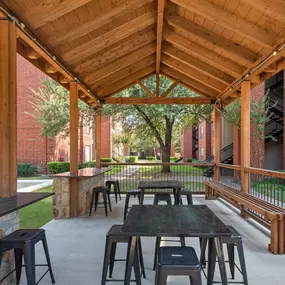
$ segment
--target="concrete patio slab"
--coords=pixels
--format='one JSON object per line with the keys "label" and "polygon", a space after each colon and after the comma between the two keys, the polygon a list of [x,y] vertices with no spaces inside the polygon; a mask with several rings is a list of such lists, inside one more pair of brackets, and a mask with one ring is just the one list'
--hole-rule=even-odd
{"label": "concrete patio slab", "polygon": [[[122,223],[124,199],[117,204],[113,203],[113,211],[109,217],[105,217],[103,209],[100,209],[90,217],[85,217],[67,220],[53,220],[44,227],[46,230],[52,263],[57,285],[101,285],[101,274],[105,242],[105,234],[111,225]],[[250,285],[282,285],[285,281],[285,256],[272,255],[267,249],[269,240],[268,231],[260,227],[256,227],[250,222],[243,219],[233,210],[221,202],[217,201],[206,201],[202,196],[194,199],[194,204],[207,204],[225,223],[233,226],[239,231],[243,238],[249,281]],[[143,251],[146,269],[147,278],[142,280],[142,285],[149,285],[154,284],[154,273],[152,269],[155,238],[142,238]],[[189,279],[182,277],[171,277],[167,280],[169,285],[180,285],[189,284]],[[123,278],[124,274],[124,262],[116,262],[113,277],[116,278]],[[197,238],[187,238],[187,244],[195,247],[199,255],[199,244]],[[40,244],[37,247],[37,263],[44,263],[43,251]],[[117,254],[118,258],[124,258],[126,254],[126,245],[119,245]],[[51,284],[50,278],[47,274],[40,284],[45,285]],[[219,271],[217,266],[215,275],[215,280],[219,280]],[[242,281],[240,274],[237,272],[235,281]],[[43,272],[43,268],[38,268],[37,273],[38,277]],[[151,204],[152,198],[146,198],[144,203]],[[108,282],[108,284],[122,284],[122,282]],[[25,284],[25,276],[20,284]],[[206,284],[206,280],[203,276],[203,284]],[[236,259],[238,264],[238,258],[236,254]],[[137,202],[135,198],[133,202]]]}

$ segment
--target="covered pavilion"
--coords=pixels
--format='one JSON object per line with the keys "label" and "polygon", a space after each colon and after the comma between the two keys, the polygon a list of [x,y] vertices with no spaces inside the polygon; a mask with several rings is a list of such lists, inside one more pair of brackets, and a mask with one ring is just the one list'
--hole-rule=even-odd
{"label": "covered pavilion", "polygon": [[[9,197],[17,194],[17,155],[16,112],[17,80],[16,57],[18,53],[70,91],[70,139],[70,174],[77,174],[78,140],[78,100],[82,100],[90,106],[96,108],[96,154],[97,168],[101,169],[100,154],[100,111],[102,104],[214,104],[215,148],[215,170],[214,181],[219,181],[220,168],[229,167],[220,163],[221,137],[221,109],[241,96],[241,165],[230,166],[235,170],[241,172],[241,192],[249,193],[249,179],[250,173],[272,176],[284,179],[285,174],[251,168],[250,162],[250,89],[285,68],[285,2],[278,0],[119,0],[2,0],[0,4],[0,153],[0,197]],[[120,98],[115,95],[134,84],[139,84],[146,92],[148,98]],[[168,95],[178,83],[198,94],[198,97],[173,98]],[[70,198],[70,216],[78,216],[77,205],[77,179],[71,179]],[[159,75],[169,77],[174,83],[162,95],[159,89]],[[157,88],[155,95],[141,82],[152,75],[156,75]],[[284,240],[280,241],[276,238],[280,253],[284,253]],[[283,226],[275,224],[276,230],[285,232]]]}

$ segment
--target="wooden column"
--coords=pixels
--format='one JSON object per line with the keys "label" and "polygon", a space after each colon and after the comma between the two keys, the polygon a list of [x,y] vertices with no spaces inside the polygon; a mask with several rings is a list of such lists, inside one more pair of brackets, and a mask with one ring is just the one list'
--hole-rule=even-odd
{"label": "wooden column", "polygon": [[[78,110],[78,82],[70,82],[70,174],[77,174],[78,168],[78,129],[79,125]],[[78,178],[70,178],[70,217],[77,217],[78,199]]]}
{"label": "wooden column", "polygon": [[17,99],[16,82],[17,78],[16,73],[16,44],[17,40],[15,23],[11,22],[5,15],[0,12],[0,197],[9,197],[17,194],[17,189],[17,113]]}
{"label": "wooden column", "polygon": [[221,153],[220,155],[221,150],[222,140],[222,129],[221,112],[219,112],[215,107],[214,112],[214,165],[215,163],[214,170],[214,179],[215,181],[219,181],[220,176],[220,172],[219,167],[216,166],[216,163],[220,163],[221,159]]}
{"label": "wooden column", "polygon": [[[240,165],[240,132],[238,128],[239,127],[234,126],[233,129],[233,164],[236,165]],[[240,177],[240,171],[236,170],[234,170],[234,177],[235,179],[239,179]]]}
{"label": "wooden column", "polygon": [[241,85],[241,190],[247,193],[248,193],[249,189],[249,173],[248,173],[244,171],[244,167],[249,167],[250,165],[250,89],[251,85],[250,81],[244,81]]}
{"label": "wooden column", "polygon": [[95,145],[96,155],[96,168],[101,168],[101,112],[98,112],[95,117],[95,124],[96,136],[95,140],[96,146]]}

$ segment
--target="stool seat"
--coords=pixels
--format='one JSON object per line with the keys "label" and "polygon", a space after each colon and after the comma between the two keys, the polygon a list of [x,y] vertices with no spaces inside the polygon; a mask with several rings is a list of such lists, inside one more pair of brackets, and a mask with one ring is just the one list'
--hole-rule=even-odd
{"label": "stool seat", "polygon": [[16,243],[20,245],[24,244],[29,243],[32,241],[36,242],[42,239],[45,234],[45,231],[42,229],[20,229],[22,230],[18,230],[8,235],[1,239],[1,242],[5,244],[5,246],[9,246],[9,244],[13,245]]}
{"label": "stool seat", "polygon": [[93,191],[98,192],[108,192],[109,190],[110,189],[106,186],[97,186],[93,188]]}

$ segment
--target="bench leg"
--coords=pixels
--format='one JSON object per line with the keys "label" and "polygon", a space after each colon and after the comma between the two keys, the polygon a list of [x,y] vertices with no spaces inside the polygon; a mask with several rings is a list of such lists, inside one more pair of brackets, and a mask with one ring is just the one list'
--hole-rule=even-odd
{"label": "bench leg", "polygon": [[282,220],[279,220],[279,236],[278,241],[279,239],[279,243],[278,247],[279,245],[278,252],[280,254],[284,254],[284,234],[285,236],[284,227],[284,219],[280,219]]}
{"label": "bench leg", "polygon": [[278,221],[279,220],[275,219],[271,221],[271,228],[270,226],[271,235],[269,249],[273,254],[278,254]]}

